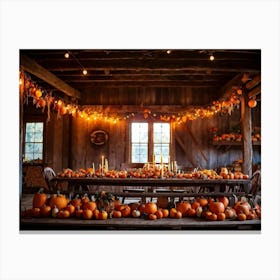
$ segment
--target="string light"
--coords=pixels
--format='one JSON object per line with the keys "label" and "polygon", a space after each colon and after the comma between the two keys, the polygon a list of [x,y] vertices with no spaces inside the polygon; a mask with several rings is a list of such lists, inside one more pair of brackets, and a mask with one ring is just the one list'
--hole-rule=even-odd
{"label": "string light", "polygon": [[68,59],[70,55],[69,54],[67,51],[64,55],[65,58]]}
{"label": "string light", "polygon": [[172,51],[171,50],[167,50],[166,52],[167,54],[171,54]]}
{"label": "string light", "polygon": [[83,69],[82,73],[84,74],[82,75],[87,75],[87,70],[85,69]]}
{"label": "string light", "polygon": [[212,55],[214,54],[210,55],[209,59],[212,61],[214,61],[215,57]]}

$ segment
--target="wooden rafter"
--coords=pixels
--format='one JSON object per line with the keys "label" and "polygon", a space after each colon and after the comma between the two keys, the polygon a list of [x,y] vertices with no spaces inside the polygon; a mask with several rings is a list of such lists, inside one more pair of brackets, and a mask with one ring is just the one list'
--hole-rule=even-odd
{"label": "wooden rafter", "polygon": [[78,98],[80,98],[81,95],[79,91],[73,88],[69,85],[54,75],[36,62],[31,59],[27,56],[23,55],[21,55],[20,60],[20,65],[23,69],[24,70],[34,75],[40,79],[44,81],[53,86],[62,92],[71,97]]}

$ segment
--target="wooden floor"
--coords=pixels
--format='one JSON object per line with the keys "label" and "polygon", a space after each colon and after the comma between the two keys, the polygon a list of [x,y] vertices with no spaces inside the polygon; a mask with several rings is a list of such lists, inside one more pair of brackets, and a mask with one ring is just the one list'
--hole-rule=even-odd
{"label": "wooden floor", "polygon": [[[261,228],[261,223],[260,219],[243,221],[244,222],[227,220],[225,221],[207,221],[203,219],[186,217],[181,219],[174,219],[168,218],[157,220],[149,220],[142,218],[124,218],[116,219],[116,218],[105,220],[84,220],[72,218],[68,219],[42,218],[25,218],[20,220],[20,230],[24,231],[27,230],[45,231],[62,230],[72,230],[76,231],[93,230],[107,230],[111,231],[124,230],[161,230],[184,230],[188,231],[195,230],[203,231],[218,230],[222,231],[239,230],[247,230],[260,232]],[[33,194],[23,194],[21,201],[21,209],[24,210],[32,207],[32,200]],[[139,200],[132,199],[134,200],[129,199],[125,202],[127,203]]]}

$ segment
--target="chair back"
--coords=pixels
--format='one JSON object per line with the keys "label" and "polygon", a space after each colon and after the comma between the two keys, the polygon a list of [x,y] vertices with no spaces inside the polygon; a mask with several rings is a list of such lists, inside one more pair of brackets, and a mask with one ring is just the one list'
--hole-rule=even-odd
{"label": "chair back", "polygon": [[51,167],[45,167],[44,170],[44,176],[47,182],[50,182],[51,179],[56,176],[55,172],[54,171]]}

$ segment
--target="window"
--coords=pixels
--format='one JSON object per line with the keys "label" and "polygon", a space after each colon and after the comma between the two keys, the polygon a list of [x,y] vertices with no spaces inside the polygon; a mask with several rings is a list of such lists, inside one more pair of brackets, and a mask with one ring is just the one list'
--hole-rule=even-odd
{"label": "window", "polygon": [[167,163],[169,158],[170,142],[170,124],[168,123],[154,123],[153,126],[153,153],[155,156],[155,162],[160,162],[162,156],[164,164],[165,163]]}
{"label": "window", "polygon": [[43,135],[44,123],[42,122],[26,122],[25,131],[25,145],[24,149],[25,153],[25,160],[28,161],[38,159],[43,159]]}
{"label": "window", "polygon": [[155,157],[155,162],[160,162],[162,156],[164,164],[168,162],[170,154],[170,123],[156,123],[133,122],[131,125],[131,163],[145,163],[152,160],[153,156]]}
{"label": "window", "polygon": [[135,163],[144,163],[148,161],[148,123],[132,123],[131,126],[131,130],[132,158],[132,162]]}

